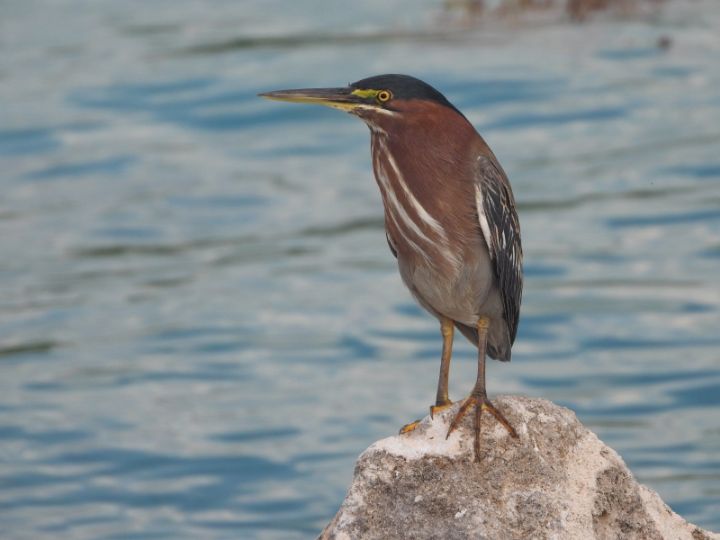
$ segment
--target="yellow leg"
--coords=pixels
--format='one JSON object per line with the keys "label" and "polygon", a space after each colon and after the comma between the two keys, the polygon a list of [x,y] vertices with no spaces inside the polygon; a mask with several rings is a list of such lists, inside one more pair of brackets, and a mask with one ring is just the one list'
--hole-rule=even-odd
{"label": "yellow leg", "polygon": [[436,413],[452,405],[452,401],[450,400],[448,395],[449,373],[451,360],[454,331],[454,324],[451,319],[443,317],[441,320],[441,332],[443,339],[443,345],[440,370],[435,405],[430,407],[431,418]]}
{"label": "yellow leg", "polygon": [[[443,339],[443,345],[439,378],[435,405],[430,406],[430,414],[432,418],[436,412],[437,413],[452,405],[448,395],[449,372],[452,349],[454,330],[454,324],[452,320],[448,318],[441,318],[441,332]],[[420,419],[403,426],[399,431],[400,435],[413,431],[419,425]]]}
{"label": "yellow leg", "polygon": [[474,452],[476,461],[480,461],[480,439],[481,415],[483,410],[489,411],[514,439],[518,437],[516,431],[499,410],[487,399],[485,380],[485,360],[488,330],[490,322],[488,317],[481,317],[477,324],[478,332],[478,369],[476,382],[470,396],[465,400],[453,419],[447,433],[446,439],[455,430],[464,416],[471,407],[475,407],[474,428]]}

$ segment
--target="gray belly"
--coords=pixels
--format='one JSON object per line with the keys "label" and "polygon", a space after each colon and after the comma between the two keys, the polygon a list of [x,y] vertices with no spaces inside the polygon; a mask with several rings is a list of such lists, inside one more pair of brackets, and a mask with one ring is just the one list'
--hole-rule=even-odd
{"label": "gray belly", "polygon": [[430,264],[423,258],[398,254],[398,265],[402,280],[423,307],[437,316],[443,316],[470,326],[474,327],[481,315],[495,318],[502,315],[501,303],[494,285],[492,266],[486,247],[479,238],[478,244],[466,248],[458,259],[459,263],[451,268],[446,265],[438,265],[440,268]]}

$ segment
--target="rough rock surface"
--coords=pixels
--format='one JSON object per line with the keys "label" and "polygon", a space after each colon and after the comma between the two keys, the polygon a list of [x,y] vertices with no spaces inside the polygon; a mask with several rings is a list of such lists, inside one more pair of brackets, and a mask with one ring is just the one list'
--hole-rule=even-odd
{"label": "rough rock surface", "polygon": [[431,419],[427,416],[415,431],[381,440],[369,447],[358,459],[351,487],[337,514],[321,534],[320,539],[352,540],[367,539],[593,539],[720,539],[719,535],[695,527],[670,510],[656,493],[636,481],[620,457],[579,422],[573,412],[545,400],[510,396],[498,398],[495,402],[518,432],[519,439],[512,439],[502,427],[487,414],[483,414],[482,446],[484,454],[481,464],[473,461],[471,421],[469,414],[458,430],[445,440],[448,424],[458,404]]}

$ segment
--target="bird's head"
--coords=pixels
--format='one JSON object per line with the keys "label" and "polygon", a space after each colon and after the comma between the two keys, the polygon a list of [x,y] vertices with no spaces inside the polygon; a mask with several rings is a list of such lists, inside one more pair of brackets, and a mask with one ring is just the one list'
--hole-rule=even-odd
{"label": "bird's head", "polygon": [[372,128],[386,126],[394,121],[405,122],[427,116],[430,112],[444,114],[450,111],[456,114],[461,114],[441,93],[427,83],[411,76],[394,74],[387,74],[368,78],[352,83],[346,87],[281,90],[259,94],[263,97],[274,100],[323,105],[348,112],[361,118]]}

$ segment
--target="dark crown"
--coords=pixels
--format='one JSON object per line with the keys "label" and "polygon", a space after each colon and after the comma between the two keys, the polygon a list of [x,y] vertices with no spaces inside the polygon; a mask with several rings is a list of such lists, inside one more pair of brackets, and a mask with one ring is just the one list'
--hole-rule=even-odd
{"label": "dark crown", "polygon": [[428,84],[421,80],[407,75],[395,74],[384,74],[363,79],[350,84],[350,87],[354,89],[363,89],[386,90],[391,91],[395,99],[416,99],[433,101],[457,111],[457,110],[440,92]]}

